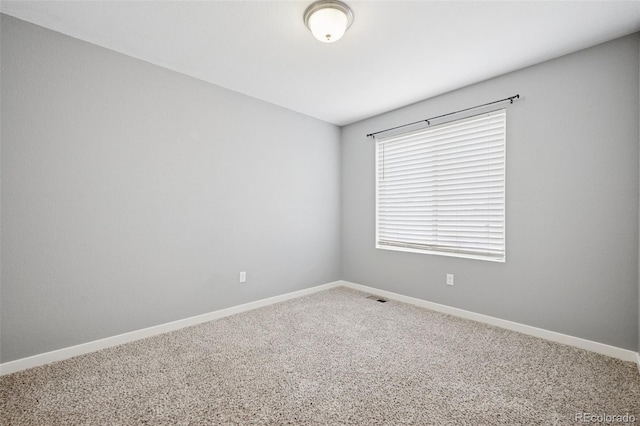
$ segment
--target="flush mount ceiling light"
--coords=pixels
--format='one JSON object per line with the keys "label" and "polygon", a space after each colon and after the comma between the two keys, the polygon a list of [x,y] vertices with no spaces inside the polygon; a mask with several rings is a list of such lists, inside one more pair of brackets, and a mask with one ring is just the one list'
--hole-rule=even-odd
{"label": "flush mount ceiling light", "polygon": [[316,38],[321,41],[327,43],[335,42],[341,38],[352,23],[354,18],[353,13],[349,7],[343,2],[335,0],[320,0],[311,4],[306,10],[304,14],[304,20],[305,24]]}

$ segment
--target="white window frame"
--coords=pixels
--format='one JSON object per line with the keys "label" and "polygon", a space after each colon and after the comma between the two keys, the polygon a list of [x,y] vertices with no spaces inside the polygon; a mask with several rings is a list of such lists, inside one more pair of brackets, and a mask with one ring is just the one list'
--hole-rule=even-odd
{"label": "white window frame", "polygon": [[[376,138],[375,159],[376,178],[375,187],[376,204],[375,209],[375,242],[378,249],[448,256],[497,262],[506,262],[506,109],[499,109],[478,114],[417,130],[382,138]],[[404,145],[413,147],[421,143],[418,138],[428,139],[432,138],[430,142],[423,142],[422,150],[429,150],[429,143],[443,145],[436,143],[438,132],[453,130],[458,126],[471,126],[474,120],[483,120],[500,122],[496,124],[491,124],[491,138],[498,138],[499,142],[492,140],[492,149],[497,149],[496,144],[500,145],[501,151],[498,156],[501,161],[501,170],[491,170],[494,180],[487,184],[486,192],[487,200],[491,197],[492,201],[472,208],[466,207],[465,213],[474,215],[473,210],[490,211],[484,229],[492,229],[486,233],[486,239],[494,242],[482,248],[483,243],[475,247],[474,236],[468,237],[463,228],[453,230],[448,226],[455,221],[449,214],[446,218],[449,222],[444,231],[436,223],[435,228],[425,225],[408,225],[417,229],[416,234],[433,232],[440,236],[435,238],[447,239],[447,243],[439,245],[428,239],[418,243],[415,236],[407,236],[408,241],[392,238],[387,241],[381,241],[381,203],[381,173],[383,173],[383,156],[380,151],[391,144],[398,146],[408,139],[411,145]],[[432,224],[437,221],[438,213],[429,214],[422,210],[418,210],[420,221]],[[501,194],[496,196],[496,174],[501,182]],[[407,228],[402,223],[390,233],[395,232],[396,236]],[[433,178],[421,178],[420,184],[431,185]],[[474,226],[482,222],[481,214],[477,214],[478,221]],[[458,221],[462,208],[456,207]],[[435,200],[435,204],[443,205],[441,200]],[[389,227],[389,212],[385,226]],[[456,243],[451,240],[462,240]],[[493,153],[491,159],[495,160]],[[478,228],[474,228],[477,234]],[[423,199],[420,203],[425,204]],[[451,235],[457,232],[456,236]]]}

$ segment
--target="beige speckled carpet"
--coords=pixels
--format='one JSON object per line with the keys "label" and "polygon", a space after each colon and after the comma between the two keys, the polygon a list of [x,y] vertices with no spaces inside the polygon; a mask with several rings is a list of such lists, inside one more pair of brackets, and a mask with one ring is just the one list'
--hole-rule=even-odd
{"label": "beige speckled carpet", "polygon": [[111,424],[322,424],[420,424],[574,424],[578,413],[602,416],[635,416],[635,424],[640,423],[640,376],[635,365],[570,347],[393,301],[382,303],[366,298],[366,294],[343,288],[337,288],[188,328],[1,377],[0,382],[0,425]]}

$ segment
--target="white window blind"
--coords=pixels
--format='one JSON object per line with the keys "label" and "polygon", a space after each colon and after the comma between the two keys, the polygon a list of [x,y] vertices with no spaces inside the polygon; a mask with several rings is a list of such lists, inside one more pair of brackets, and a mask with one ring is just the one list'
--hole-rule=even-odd
{"label": "white window blind", "polygon": [[376,140],[377,181],[376,190],[376,248],[430,253],[497,261],[505,261],[505,157],[506,111],[502,109],[411,132]]}

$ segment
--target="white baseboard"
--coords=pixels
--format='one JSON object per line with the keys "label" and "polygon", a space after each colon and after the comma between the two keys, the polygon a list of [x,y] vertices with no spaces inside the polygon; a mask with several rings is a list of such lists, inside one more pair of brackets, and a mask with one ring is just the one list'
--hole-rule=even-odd
{"label": "white baseboard", "polygon": [[391,299],[459,317],[484,323],[587,350],[619,359],[636,363],[640,373],[640,353],[576,337],[505,320],[452,307],[346,281],[337,281],[310,288],[260,300],[164,324],[130,332],[78,345],[0,364],[0,376],[103,349],[206,322],[288,300],[304,296],[335,287],[342,286],[356,290],[381,296]]}
{"label": "white baseboard", "polygon": [[636,352],[616,347],[605,344],[584,339],[535,327],[477,313],[399,294],[366,286],[345,281],[341,281],[342,285],[346,287],[403,302],[459,317],[476,321],[519,332],[525,334],[572,346],[626,361],[631,362],[636,362],[640,372],[640,355]]}
{"label": "white baseboard", "polygon": [[45,353],[32,356],[0,364],[0,376],[61,360],[130,342],[187,327],[258,308],[307,295],[342,285],[342,281],[338,281],[264,299],[192,317],[118,335]]}

